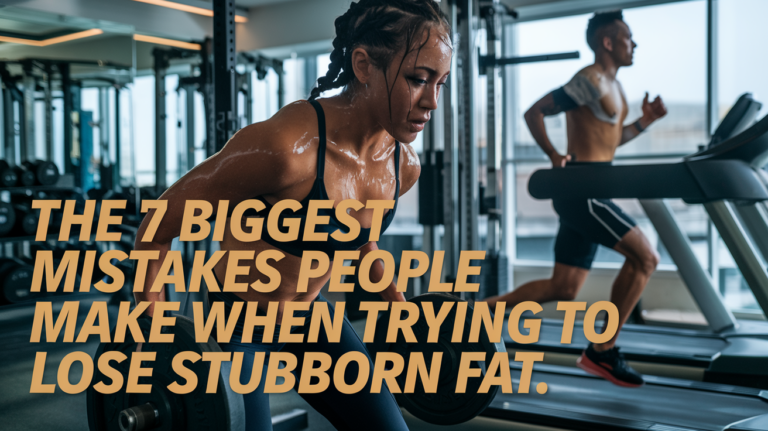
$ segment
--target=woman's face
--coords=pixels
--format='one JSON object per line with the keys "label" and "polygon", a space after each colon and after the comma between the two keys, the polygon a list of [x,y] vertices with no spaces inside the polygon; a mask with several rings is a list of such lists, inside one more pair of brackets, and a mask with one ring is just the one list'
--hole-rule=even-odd
{"label": "woman's face", "polygon": [[371,76],[367,84],[367,93],[375,103],[373,107],[377,121],[397,140],[404,143],[412,143],[423,129],[430,116],[430,112],[437,108],[441,88],[447,80],[451,64],[452,48],[449,44],[449,39],[442,29],[432,28],[424,31],[420,40],[412,46],[407,54],[404,49],[393,58],[386,71],[377,69]]}

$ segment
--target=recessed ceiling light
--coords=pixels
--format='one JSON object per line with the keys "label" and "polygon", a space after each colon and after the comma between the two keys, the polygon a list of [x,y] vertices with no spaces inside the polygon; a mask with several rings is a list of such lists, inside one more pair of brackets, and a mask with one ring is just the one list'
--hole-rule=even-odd
{"label": "recessed ceiling light", "polygon": [[[146,3],[182,11],[211,17],[213,16],[213,10],[202,8],[179,3],[163,0],[133,0],[136,1]],[[235,14],[235,23],[243,23],[248,21],[247,17]]]}
{"label": "recessed ceiling light", "polygon": [[43,40],[36,40],[14,37],[0,36],[0,42],[5,42],[22,44],[40,47],[43,47],[51,45],[98,35],[104,32],[100,29],[92,29],[78,32]]}
{"label": "recessed ceiling light", "polygon": [[145,42],[175,47],[184,49],[193,50],[200,50],[201,48],[199,44],[180,41],[178,40],[157,37],[137,34],[134,34],[133,39],[137,41]]}

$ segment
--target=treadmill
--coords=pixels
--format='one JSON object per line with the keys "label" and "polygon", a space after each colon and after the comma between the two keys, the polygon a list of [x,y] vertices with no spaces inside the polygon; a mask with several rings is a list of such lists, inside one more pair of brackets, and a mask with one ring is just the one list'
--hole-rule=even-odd
{"label": "treadmill", "polygon": [[[761,105],[748,92],[739,98],[717,129],[708,145],[677,163],[605,166],[569,166],[565,168],[539,170],[530,178],[529,191],[534,198],[543,199],[566,196],[584,198],[638,198],[678,268],[679,273],[709,324],[708,330],[683,329],[626,323],[619,336],[618,343],[628,360],[674,366],[673,370],[691,370],[704,381],[768,388],[768,322],[737,320],[725,306],[710,277],[694,255],[689,241],[676,222],[665,198],[681,198],[688,203],[703,204],[766,315],[768,315],[768,277],[757,253],[768,258],[768,218],[762,202],[768,200],[768,175],[762,168],[768,161],[768,117],[754,123]],[[540,342],[532,345],[518,345],[506,336],[505,341],[509,349],[542,351],[578,356],[588,343],[579,322],[575,326],[573,344],[560,344],[562,320],[542,319]]]}
{"label": "treadmill", "polygon": [[[542,199],[564,196],[584,198],[641,198],[645,207],[670,211],[661,199],[682,197],[687,203],[704,203],[765,313],[768,309],[768,277],[756,256],[757,251],[745,234],[745,224],[755,228],[768,224],[765,218],[745,221],[736,205],[749,208],[768,199],[768,175],[761,169],[768,160],[768,116],[750,127],[738,110],[746,106],[754,108],[750,96],[744,95],[718,129],[733,126],[730,139],[714,139],[707,147],[677,163],[627,166],[575,166],[537,171],[530,180],[529,189],[534,197]],[[548,384],[546,394],[528,393],[499,394],[484,412],[483,416],[574,430],[645,430],[660,431],[723,430],[746,431],[768,430],[768,390],[720,383],[701,382],[645,375],[646,384],[639,388],[623,388],[573,367],[539,364],[534,367],[531,388],[535,388],[540,381]],[[618,342],[631,360],[632,355],[654,355],[641,349],[655,350],[668,359],[679,351],[677,361],[698,360],[709,363],[709,376],[740,384],[745,379],[760,380],[768,371],[768,325],[737,322],[724,306],[710,283],[694,293],[697,301],[719,299],[703,308],[712,329],[710,334],[686,331],[625,325]],[[558,346],[563,323],[542,325],[542,342],[526,346],[513,344],[506,333],[507,348],[551,351],[554,345],[580,352],[586,344],[577,326],[574,332],[574,343],[569,346]],[[520,365],[510,361],[514,390],[518,389]],[[768,384],[758,383],[753,385],[768,388]],[[698,288],[688,284],[693,293]]]}

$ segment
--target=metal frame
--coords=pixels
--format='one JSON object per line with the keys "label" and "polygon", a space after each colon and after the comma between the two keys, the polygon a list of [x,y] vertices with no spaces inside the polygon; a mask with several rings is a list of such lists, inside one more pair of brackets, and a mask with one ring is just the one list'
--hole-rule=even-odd
{"label": "metal frame", "polygon": [[20,145],[20,158],[21,162],[28,161],[34,161],[35,157],[36,138],[35,119],[35,108],[34,110],[36,87],[36,80],[32,73],[32,66],[30,62],[24,62],[22,65],[24,73],[22,81],[23,85],[23,110],[19,111],[22,115],[21,126],[22,145]]}
{"label": "metal frame", "polygon": [[757,255],[758,251],[748,237],[742,224],[738,219],[732,203],[724,201],[718,201],[703,204],[708,214],[720,233],[723,240],[737,264],[745,280],[750,287],[758,303],[765,313],[768,308],[768,274]]}
{"label": "metal frame", "polygon": [[[588,13],[600,10],[625,9],[660,5],[670,3],[675,3],[693,0],[569,0],[567,1],[560,1],[541,4],[534,4],[526,6],[514,7],[519,15],[514,22],[522,22],[556,18]],[[503,3],[510,3],[514,6],[513,0],[502,0]]]}
{"label": "metal frame", "polygon": [[733,206],[743,224],[749,232],[752,239],[755,245],[761,252],[764,260],[768,260],[768,213],[765,206],[754,203],[741,203],[735,202]]}
{"label": "metal frame", "polygon": [[213,65],[215,121],[215,151],[218,152],[237,129],[236,72],[235,68],[237,61],[234,18],[235,14],[235,0],[214,0],[213,5],[214,16],[213,21],[213,54],[214,60]]}
{"label": "metal frame", "polygon": [[45,115],[45,138],[46,160],[54,161],[53,125],[53,113],[52,80],[53,68],[49,62],[44,65],[45,82],[44,91]]}
{"label": "metal frame", "polygon": [[[454,276],[447,275],[456,273],[461,246],[459,236],[460,231],[458,207],[459,203],[459,125],[460,121],[459,112],[459,102],[460,82],[457,61],[452,61],[449,78],[450,84],[446,87],[443,100],[444,114],[444,154],[443,158],[444,232],[443,242],[445,253],[443,276],[446,281]],[[441,4],[448,17],[453,30],[454,50],[461,42],[461,37],[458,25],[458,10],[457,0],[452,0]],[[469,37],[465,34],[464,39]]]}
{"label": "metal frame", "polygon": [[737,323],[732,313],[725,306],[710,276],[703,268],[693,252],[689,239],[682,231],[676,221],[669,205],[665,200],[649,200],[641,199],[639,201],[677,267],[680,275],[696,303],[714,332],[719,332],[736,327]]}
{"label": "metal frame", "polygon": [[100,188],[105,189],[111,189],[114,187],[113,178],[113,172],[114,166],[111,159],[110,148],[109,103],[109,88],[105,87],[99,87],[99,121],[98,125],[99,129],[100,165]]}
{"label": "metal frame", "polygon": [[165,50],[155,48],[153,51],[154,62],[153,67],[155,79],[155,183],[157,190],[165,190],[167,187],[167,163],[166,120],[167,116],[166,109],[166,102],[165,79],[168,67],[168,59]]}
{"label": "metal frame", "polygon": [[195,87],[193,84],[185,84],[179,86],[185,91],[185,136],[187,145],[186,148],[186,152],[180,161],[179,165],[184,167],[188,171],[195,167],[195,162],[195,106],[194,99]]}
{"label": "metal frame", "polygon": [[457,71],[459,80],[462,84],[458,90],[458,125],[459,181],[459,242],[460,250],[479,250],[479,187],[478,170],[479,164],[478,149],[476,143],[476,132],[473,119],[475,88],[475,82],[474,77],[478,75],[476,50],[474,44],[474,37],[476,25],[474,18],[479,15],[472,0],[458,0],[457,21],[459,31],[456,50],[458,63]]}

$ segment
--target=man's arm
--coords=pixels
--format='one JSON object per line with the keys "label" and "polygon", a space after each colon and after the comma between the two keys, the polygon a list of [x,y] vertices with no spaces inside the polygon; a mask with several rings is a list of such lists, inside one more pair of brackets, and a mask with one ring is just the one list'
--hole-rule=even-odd
{"label": "man's arm", "polygon": [[656,97],[653,102],[649,102],[649,97],[647,91],[643,101],[642,108],[643,113],[642,117],[633,123],[623,128],[620,145],[623,145],[636,137],[654,122],[667,114],[667,110],[659,95]]}
{"label": "man's arm", "polygon": [[524,115],[526,123],[533,137],[537,143],[552,161],[554,167],[564,167],[566,162],[570,160],[570,155],[563,156],[559,154],[552,144],[547,134],[544,119],[545,116],[552,116],[576,107],[576,103],[566,95],[564,91],[560,88],[551,92],[536,102]]}

